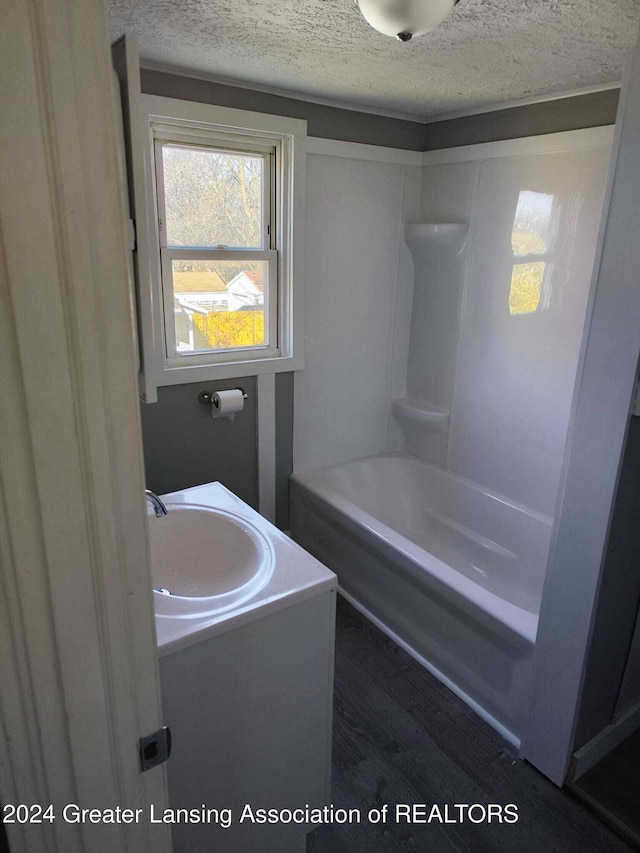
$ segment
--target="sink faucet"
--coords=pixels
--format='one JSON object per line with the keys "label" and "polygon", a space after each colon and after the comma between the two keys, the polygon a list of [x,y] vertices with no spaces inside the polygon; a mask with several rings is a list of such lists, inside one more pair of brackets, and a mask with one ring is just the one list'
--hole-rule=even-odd
{"label": "sink faucet", "polygon": [[146,499],[150,501],[153,507],[156,518],[160,518],[168,514],[168,510],[163,502],[155,493],[146,488],[145,493]]}

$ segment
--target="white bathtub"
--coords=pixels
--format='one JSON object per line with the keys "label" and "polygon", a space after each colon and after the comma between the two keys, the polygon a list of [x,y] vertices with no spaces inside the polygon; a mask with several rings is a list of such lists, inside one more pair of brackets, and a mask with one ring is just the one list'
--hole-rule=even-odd
{"label": "white bathtub", "polygon": [[403,453],[358,459],[337,467],[293,475],[291,483],[291,533],[294,539],[337,573],[341,591],[360,609],[452,689],[510,741],[518,745],[528,693],[530,667],[551,532],[551,520],[465,480]]}

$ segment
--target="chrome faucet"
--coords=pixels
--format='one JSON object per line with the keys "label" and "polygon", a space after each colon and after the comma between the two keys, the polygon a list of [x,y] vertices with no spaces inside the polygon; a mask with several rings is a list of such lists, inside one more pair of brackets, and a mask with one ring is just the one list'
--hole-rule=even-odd
{"label": "chrome faucet", "polygon": [[145,493],[146,499],[150,501],[153,507],[156,518],[160,518],[168,514],[168,510],[162,500],[154,493],[150,490],[146,488]]}

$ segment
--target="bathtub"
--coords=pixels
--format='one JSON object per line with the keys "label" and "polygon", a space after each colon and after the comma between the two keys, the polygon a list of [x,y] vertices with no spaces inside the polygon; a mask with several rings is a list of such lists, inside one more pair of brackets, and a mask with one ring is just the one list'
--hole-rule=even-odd
{"label": "bathtub", "polygon": [[293,475],[291,482],[291,536],[336,573],[342,594],[427,668],[512,743],[518,746],[528,697],[531,663],[551,532],[551,519],[407,454],[394,453],[360,459],[339,466]]}

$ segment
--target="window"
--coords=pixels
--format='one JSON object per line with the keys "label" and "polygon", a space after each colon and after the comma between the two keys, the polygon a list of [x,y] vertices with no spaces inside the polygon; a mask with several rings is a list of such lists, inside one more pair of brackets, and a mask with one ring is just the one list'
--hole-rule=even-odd
{"label": "window", "polygon": [[169,365],[200,361],[204,363],[228,360],[231,354],[249,358],[279,355],[277,327],[277,273],[278,267],[275,213],[273,203],[278,147],[261,145],[256,141],[246,150],[235,150],[238,146],[209,145],[177,142],[175,138],[157,138],[154,145],[157,189],[158,226],[164,313],[166,360]]}
{"label": "window", "polygon": [[148,162],[145,167],[149,245],[148,295],[141,292],[140,305],[146,387],[151,369],[155,386],[297,369],[303,366],[299,351],[301,344],[301,232],[306,122],[142,95],[149,137]]}

